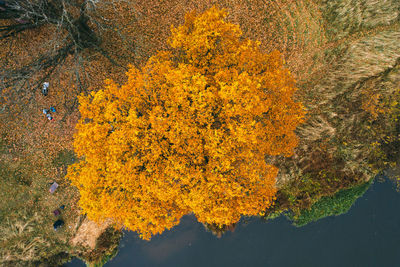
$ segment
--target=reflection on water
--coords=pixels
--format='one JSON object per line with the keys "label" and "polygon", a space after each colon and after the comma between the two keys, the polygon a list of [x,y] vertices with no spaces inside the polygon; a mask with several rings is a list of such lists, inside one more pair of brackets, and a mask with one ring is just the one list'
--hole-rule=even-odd
{"label": "reflection on water", "polygon": [[141,247],[144,254],[144,256],[151,260],[155,264],[159,265],[173,257],[178,255],[180,251],[184,250],[187,246],[191,246],[191,244],[197,240],[197,232],[187,229],[189,230],[182,231],[177,235],[171,235],[168,239],[160,240],[157,242],[145,244]]}
{"label": "reflection on water", "polygon": [[[196,222],[194,217],[188,216],[183,219],[180,225],[160,236],[156,236],[150,242],[139,240],[134,233],[126,233],[121,243],[119,254],[105,267],[144,266],[197,266],[201,267],[208,266],[324,266],[400,266],[400,213],[398,208],[400,204],[400,194],[396,192],[391,182],[387,181],[383,183],[375,182],[363,197],[359,199],[347,214],[336,217],[327,218],[300,228],[293,227],[287,220],[281,217],[266,224],[258,219],[252,219],[247,223],[240,223],[234,233],[229,232],[219,239],[206,231],[203,226]],[[77,259],[66,266],[84,266]]]}

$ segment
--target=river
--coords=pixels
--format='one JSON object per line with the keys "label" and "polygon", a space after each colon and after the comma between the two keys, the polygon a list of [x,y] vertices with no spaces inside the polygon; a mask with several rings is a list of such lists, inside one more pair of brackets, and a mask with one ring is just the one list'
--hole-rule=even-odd
{"label": "river", "polygon": [[[272,220],[267,223],[255,218],[239,223],[234,232],[228,232],[219,239],[208,232],[191,216],[184,217],[179,225],[171,230],[153,238],[150,242],[140,240],[133,232],[126,232],[120,244],[119,254],[104,267],[125,267],[131,266],[148,267],[157,266],[174,267],[185,266],[196,267],[283,266],[396,266],[400,266],[400,196],[392,182],[379,177],[368,190],[353,206],[347,214],[335,217],[328,217],[300,228],[295,227],[283,217]],[[85,266],[82,261],[75,259],[66,266],[71,267]]]}

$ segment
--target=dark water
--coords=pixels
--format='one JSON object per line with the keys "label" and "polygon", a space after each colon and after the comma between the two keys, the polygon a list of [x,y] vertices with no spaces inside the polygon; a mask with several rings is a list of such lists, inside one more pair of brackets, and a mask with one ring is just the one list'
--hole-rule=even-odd
{"label": "dark water", "polygon": [[[140,240],[132,233],[126,233],[120,245],[120,251],[114,259],[104,266],[108,267],[121,266],[160,266],[173,267],[184,266],[203,267],[276,266],[400,266],[400,195],[390,181],[374,183],[362,198],[358,199],[349,212],[340,216],[327,218],[300,228],[293,227],[284,217],[266,223],[256,219],[241,223],[233,233],[229,232],[219,239],[207,232],[202,225],[196,222],[194,217],[188,216],[183,219],[180,225],[160,236],[156,236],[149,242]],[[66,266],[84,266],[82,262],[75,260]]]}

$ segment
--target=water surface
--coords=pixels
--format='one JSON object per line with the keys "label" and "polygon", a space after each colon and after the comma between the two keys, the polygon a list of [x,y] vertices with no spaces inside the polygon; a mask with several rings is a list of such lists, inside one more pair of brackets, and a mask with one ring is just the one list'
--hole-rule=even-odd
{"label": "water surface", "polygon": [[[400,196],[391,182],[387,180],[383,182],[375,182],[364,195],[356,202],[348,213],[337,217],[329,217],[299,228],[294,227],[283,217],[271,221],[267,223],[255,218],[240,223],[234,232],[228,232],[219,239],[208,232],[191,216],[184,217],[180,225],[160,236],[156,236],[149,242],[141,240],[133,233],[126,232],[120,244],[120,250],[117,256],[104,266],[109,267],[141,266],[140,267],[155,266],[176,267],[181,266],[202,267],[227,266],[231,267],[248,266],[376,266],[400,266]],[[75,260],[66,266],[84,266],[82,262]]]}

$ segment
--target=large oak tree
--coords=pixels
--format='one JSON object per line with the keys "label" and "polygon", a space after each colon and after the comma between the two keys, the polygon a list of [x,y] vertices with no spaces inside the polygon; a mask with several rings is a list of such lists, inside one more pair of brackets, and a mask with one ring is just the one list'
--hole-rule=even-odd
{"label": "large oak tree", "polygon": [[169,51],[161,51],[149,59],[146,65],[140,69],[133,67],[127,72],[128,81],[121,86],[108,79],[105,89],[79,98],[81,118],[78,124],[74,143],[75,151],[82,160],[70,167],[68,177],[80,192],[80,206],[90,219],[97,221],[112,219],[116,224],[138,232],[144,240],[178,224],[183,215],[193,212],[200,222],[222,226],[237,222],[243,214],[249,216],[260,214],[273,203],[276,191],[275,180],[278,169],[264,160],[266,155],[279,155],[290,156],[298,141],[293,130],[303,121],[304,112],[301,104],[293,100],[293,95],[296,90],[295,83],[289,71],[284,67],[281,54],[277,51],[267,54],[259,50],[259,43],[241,37],[241,31],[238,26],[225,21],[226,12],[214,7],[202,14],[188,13],[184,25],[172,29]]}

